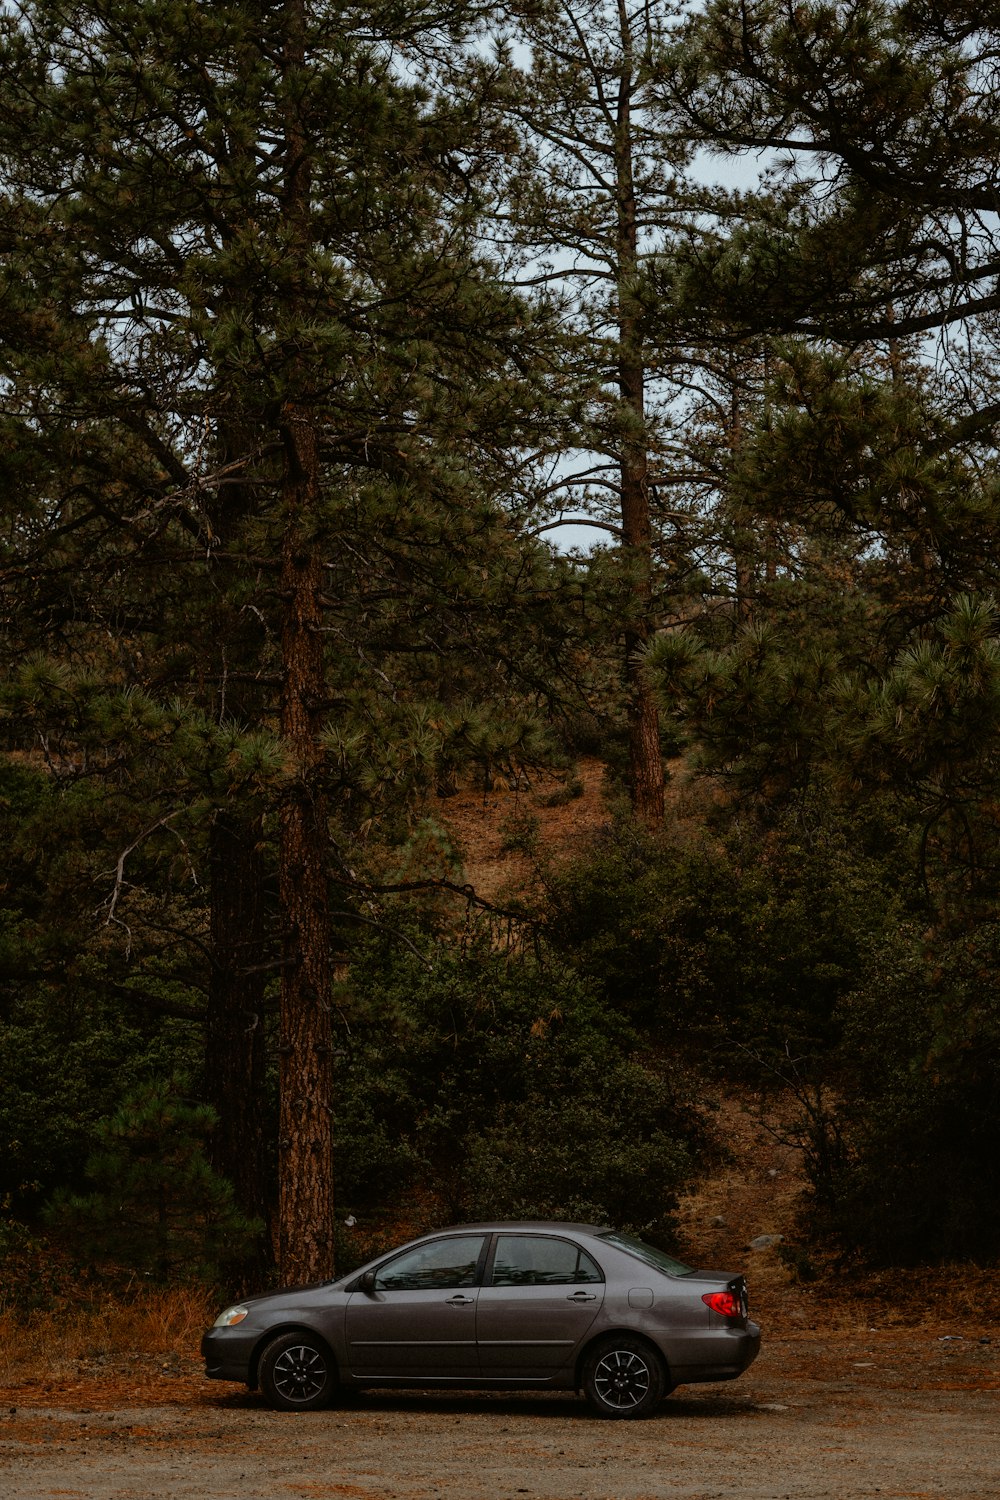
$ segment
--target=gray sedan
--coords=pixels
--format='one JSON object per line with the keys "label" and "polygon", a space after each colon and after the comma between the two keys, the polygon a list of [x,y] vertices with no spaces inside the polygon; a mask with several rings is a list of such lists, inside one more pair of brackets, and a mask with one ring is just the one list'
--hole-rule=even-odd
{"label": "gray sedan", "polygon": [[611,1418],[644,1418],[678,1384],[729,1380],[744,1372],[759,1352],[760,1330],[748,1317],[746,1282],[740,1274],[693,1270],[631,1236],[596,1225],[529,1221],[454,1226],[417,1239],[332,1282],[250,1297],[223,1312],[201,1342],[208,1377],[257,1385],[274,1408],[303,1411],[330,1404],[339,1387],[390,1387],[582,1390],[596,1413]]}

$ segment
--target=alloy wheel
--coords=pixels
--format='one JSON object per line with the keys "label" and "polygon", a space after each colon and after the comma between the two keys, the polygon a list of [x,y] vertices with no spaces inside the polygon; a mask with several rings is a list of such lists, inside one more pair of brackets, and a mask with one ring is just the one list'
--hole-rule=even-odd
{"label": "alloy wheel", "polygon": [[272,1379],[276,1391],[289,1403],[300,1404],[314,1399],[323,1391],[328,1375],[327,1364],[316,1347],[301,1343],[292,1345],[281,1352],[273,1366]]}
{"label": "alloy wheel", "polygon": [[649,1394],[652,1378],[648,1362],[637,1351],[626,1349],[611,1349],[598,1361],[593,1373],[593,1382],[597,1395],[609,1407],[621,1412],[625,1412],[640,1406]]}

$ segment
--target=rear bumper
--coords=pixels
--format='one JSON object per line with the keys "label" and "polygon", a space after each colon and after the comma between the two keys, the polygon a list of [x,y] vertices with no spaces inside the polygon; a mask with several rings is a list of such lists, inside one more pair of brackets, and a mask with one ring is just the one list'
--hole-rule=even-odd
{"label": "rear bumper", "polygon": [[711,1359],[699,1359],[698,1364],[687,1364],[671,1361],[670,1368],[671,1377],[677,1385],[732,1380],[746,1371],[758,1356],[761,1342],[761,1331],[759,1325],[748,1321],[746,1327],[727,1330],[725,1339],[712,1339]]}

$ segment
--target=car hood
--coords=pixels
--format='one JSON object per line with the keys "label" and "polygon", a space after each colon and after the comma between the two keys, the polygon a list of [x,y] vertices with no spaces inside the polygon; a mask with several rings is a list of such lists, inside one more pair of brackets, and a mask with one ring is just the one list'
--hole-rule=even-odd
{"label": "car hood", "polygon": [[319,1293],[329,1294],[330,1290],[342,1290],[335,1283],[328,1280],[282,1287],[254,1294],[238,1299],[238,1305],[250,1308],[258,1307],[264,1304],[276,1304],[286,1302],[299,1302],[309,1299]]}

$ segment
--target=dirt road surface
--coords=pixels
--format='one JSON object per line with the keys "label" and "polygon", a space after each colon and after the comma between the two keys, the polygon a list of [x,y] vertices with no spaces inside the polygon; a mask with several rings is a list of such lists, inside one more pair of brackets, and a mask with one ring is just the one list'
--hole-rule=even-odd
{"label": "dirt road surface", "polygon": [[87,1373],[80,1379],[27,1382],[0,1390],[0,1495],[5,1500],[182,1500],[316,1500],[320,1497],[353,1497],[357,1500],[514,1500],[522,1495],[547,1500],[781,1500],[996,1499],[1000,1494],[1000,1338],[977,1334],[895,1328],[768,1335],[758,1363],[737,1383],[679,1390],[650,1421],[615,1423],[592,1418],[579,1400],[563,1395],[369,1394],[331,1411],[294,1416],[274,1413],[240,1387],[204,1382],[193,1360],[155,1371]]}

